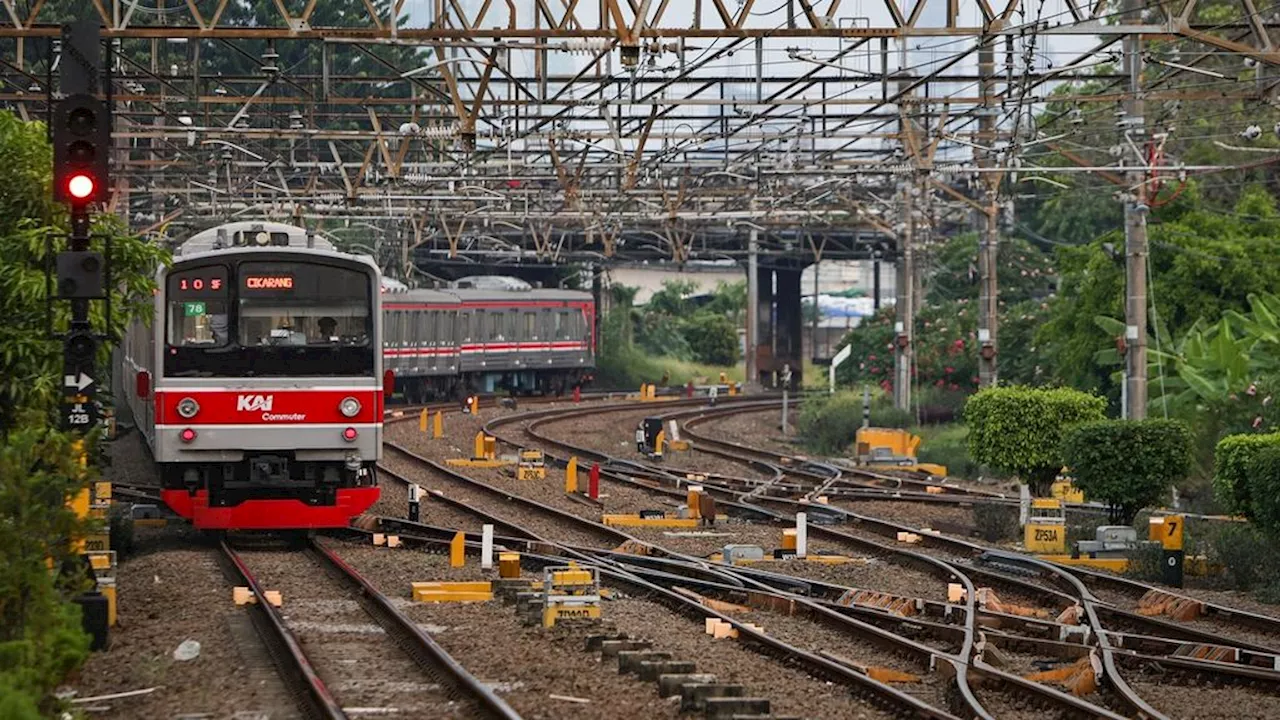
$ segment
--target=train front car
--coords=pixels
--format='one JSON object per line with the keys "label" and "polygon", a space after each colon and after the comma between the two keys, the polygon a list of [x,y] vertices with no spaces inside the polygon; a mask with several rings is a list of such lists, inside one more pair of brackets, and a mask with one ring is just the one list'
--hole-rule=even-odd
{"label": "train front car", "polygon": [[321,249],[299,230],[284,225],[285,231],[223,232],[208,250],[197,244],[194,253],[184,252],[161,277],[155,320],[158,376],[155,381],[153,451],[162,473],[164,502],[201,529],[307,529],[344,526],[376,501],[379,491],[373,466],[380,457],[383,409],[380,274],[370,259]]}

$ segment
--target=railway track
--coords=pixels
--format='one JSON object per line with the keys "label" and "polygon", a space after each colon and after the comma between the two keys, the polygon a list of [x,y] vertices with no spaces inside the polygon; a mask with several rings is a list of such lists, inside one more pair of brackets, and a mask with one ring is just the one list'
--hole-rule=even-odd
{"label": "railway track", "polygon": [[[1159,621],[1100,602],[1072,573],[1063,568],[1049,567],[1049,584],[1022,579],[999,570],[964,567],[965,573],[1037,596],[1047,597],[1079,606],[1101,652],[1101,660],[1117,694],[1107,703],[1141,716],[1164,717],[1125,684],[1119,668],[1143,670],[1155,667],[1192,677],[1214,676],[1216,681],[1251,688],[1276,688],[1279,664],[1263,669],[1275,656],[1267,647],[1243,642],[1241,647],[1224,647],[1218,637]],[[1028,647],[1040,652],[1051,651],[1063,658],[1079,657],[1080,647],[1068,647],[1044,637],[1031,637],[993,632],[992,645],[1000,643],[1011,650]],[[562,450],[610,461],[607,455],[536,432],[536,428],[547,423],[555,413],[532,413],[533,421],[523,428],[525,438],[506,441],[525,444],[530,437]],[[987,551],[975,543],[939,536],[924,536],[935,551],[940,549],[967,559]],[[1111,631],[1100,619],[1104,616],[1110,621],[1118,617],[1145,630],[1169,635],[1178,640],[1161,645],[1149,635]],[[840,513],[887,536],[910,528],[836,509]],[[759,497],[759,493],[721,486],[722,497],[731,500],[793,503],[798,510],[798,502]],[[1005,620],[1038,626],[1041,633],[1056,623],[1031,623],[1025,620],[997,618],[996,628],[1002,628]],[[1203,662],[1201,658],[1225,654],[1233,658],[1232,667],[1220,667],[1217,661]],[[1249,624],[1270,627],[1273,621],[1263,615],[1249,618]],[[778,469],[801,462],[795,458],[779,458]],[[1129,649],[1134,647],[1155,648],[1165,651],[1155,655]],[[806,468],[802,472],[834,478],[835,474]],[[489,425],[493,429],[516,421],[509,418]],[[820,535],[833,531],[815,526],[810,531]],[[669,469],[659,469],[655,475],[675,475]],[[1107,581],[1090,577],[1095,584]],[[1220,608],[1224,616],[1232,610]],[[1065,592],[1051,586],[1067,587]],[[745,404],[732,409],[745,410]],[[812,512],[816,506],[803,506]]]}
{"label": "railway track", "polygon": [[[233,579],[248,588],[254,600],[249,609],[283,676],[307,716],[332,720],[371,713],[384,717],[481,717],[508,720],[520,717],[502,699],[453,660],[435,641],[401,613],[390,600],[328,548],[310,539],[304,552],[269,549],[237,549],[224,539],[218,546]],[[277,609],[269,600],[268,588],[282,592],[285,610]]]}
{"label": "railway track", "polygon": [[[914,620],[865,608],[832,607],[798,592],[788,592],[732,567],[664,551],[658,544],[640,543],[648,546],[649,557],[638,560],[629,557],[626,564],[674,561],[689,563],[733,580],[727,587],[716,587],[714,583],[697,585],[712,596],[722,593],[728,602],[741,593],[784,600],[825,623],[844,623],[864,641],[882,642],[909,656],[914,653],[930,658],[935,668],[941,663],[953,679],[952,692],[940,695],[949,698],[946,712],[992,718],[972,692],[970,677],[982,683],[987,693],[1033,699],[1029,706],[1038,711],[1050,707],[1074,715],[1111,718],[1124,716],[1042,684],[1032,682],[971,658],[975,635],[973,598],[976,589],[966,576],[953,570],[937,559],[913,554],[910,561],[930,566],[949,580],[958,581],[966,587],[966,599],[962,605],[952,606],[950,622],[929,622],[933,630],[959,651],[947,652],[940,646],[923,645],[893,630],[911,625],[913,634],[921,634]],[[490,431],[497,432],[495,427],[549,415],[546,410],[512,416],[488,425]],[[683,497],[683,493],[670,488],[643,487],[646,491]],[[801,579],[787,578],[779,584],[793,591]],[[528,438],[507,438],[513,445],[529,447]],[[759,515],[762,510],[738,504],[735,508]],[[610,479],[626,483],[626,479],[607,473]],[[498,490],[504,497],[511,499],[513,492]],[[591,549],[597,558],[602,551]]]}

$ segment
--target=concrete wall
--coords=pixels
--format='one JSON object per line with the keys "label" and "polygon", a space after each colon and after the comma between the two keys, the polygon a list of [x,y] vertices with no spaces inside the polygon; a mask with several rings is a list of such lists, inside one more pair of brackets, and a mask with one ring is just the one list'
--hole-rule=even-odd
{"label": "concrete wall", "polygon": [[[609,269],[612,283],[641,288],[635,301],[639,305],[646,303],[655,291],[660,290],[664,281],[677,279],[696,283],[701,292],[711,292],[721,283],[746,281],[745,268],[721,266],[678,269],[674,266],[651,265],[618,265]],[[864,290],[869,297],[873,289],[873,263],[861,261],[830,261],[819,264],[819,291],[826,293],[838,292],[852,288]],[[880,269],[882,298],[892,299],[894,295],[894,271],[892,263],[882,263]],[[808,296],[813,293],[814,269],[812,265],[805,269],[801,282],[801,293]]]}

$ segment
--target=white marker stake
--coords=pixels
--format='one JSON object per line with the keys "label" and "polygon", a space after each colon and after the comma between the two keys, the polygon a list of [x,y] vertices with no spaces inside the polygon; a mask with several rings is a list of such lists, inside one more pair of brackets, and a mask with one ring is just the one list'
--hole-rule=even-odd
{"label": "white marker stake", "polygon": [[807,549],[807,522],[806,513],[796,513],[796,558],[802,558],[806,557]]}
{"label": "white marker stake", "polygon": [[493,565],[493,525],[489,524],[485,524],[482,528],[482,556],[481,565],[482,569],[491,569]]}

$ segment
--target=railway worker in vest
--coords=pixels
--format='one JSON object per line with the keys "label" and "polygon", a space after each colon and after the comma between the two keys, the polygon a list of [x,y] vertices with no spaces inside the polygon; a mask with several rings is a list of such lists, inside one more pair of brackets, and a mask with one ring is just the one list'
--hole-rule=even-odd
{"label": "railway worker in vest", "polygon": [[698,494],[698,504],[702,525],[714,525],[716,514],[716,505],[715,500],[710,493],[703,491]]}
{"label": "railway worker in vest", "polygon": [[319,330],[319,338],[320,342],[334,342],[338,340],[336,336],[336,329],[337,323],[335,319],[328,316],[320,318],[318,322]]}
{"label": "railway worker in vest", "polygon": [[637,428],[635,432],[635,439],[637,448],[637,452],[643,455],[645,454],[645,434],[642,422]]}

